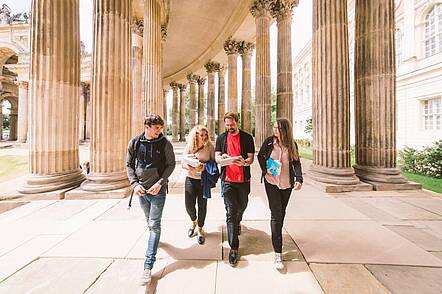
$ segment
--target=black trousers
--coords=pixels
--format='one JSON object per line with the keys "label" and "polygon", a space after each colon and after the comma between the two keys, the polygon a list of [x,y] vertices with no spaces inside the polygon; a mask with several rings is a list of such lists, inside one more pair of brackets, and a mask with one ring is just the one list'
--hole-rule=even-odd
{"label": "black trousers", "polygon": [[275,253],[282,253],[282,229],[286,212],[286,208],[288,204],[292,190],[292,188],[281,190],[276,186],[269,183],[265,179],[265,188],[271,212],[271,225],[272,243]]}
{"label": "black trousers", "polygon": [[238,228],[243,216],[244,211],[247,207],[248,201],[248,195],[250,192],[250,182],[240,183],[224,182],[224,201],[226,212],[227,233],[228,237],[228,241],[231,248],[237,250],[239,247]]}
{"label": "black trousers", "polygon": [[[198,227],[203,227],[204,226],[207,210],[207,199],[203,198],[201,183],[201,179],[194,179],[186,176],[185,185],[185,204],[187,212],[192,221],[198,220]],[[198,205],[198,211],[197,213],[196,206],[196,202]]]}

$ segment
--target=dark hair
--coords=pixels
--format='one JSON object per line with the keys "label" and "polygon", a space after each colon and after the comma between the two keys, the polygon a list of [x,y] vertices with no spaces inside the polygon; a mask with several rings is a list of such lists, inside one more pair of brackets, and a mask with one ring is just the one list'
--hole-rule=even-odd
{"label": "dark hair", "polygon": [[226,119],[231,119],[236,121],[237,123],[239,120],[239,118],[237,113],[233,112],[227,112],[224,116],[224,120],[223,118],[224,122]]}
{"label": "dark hair", "polygon": [[291,123],[288,119],[284,118],[278,118],[276,119],[278,126],[281,140],[280,144],[288,149],[289,157],[292,160],[297,160],[299,159],[299,155],[298,150],[293,138],[293,132]]}
{"label": "dark hair", "polygon": [[144,120],[144,125],[146,125],[150,127],[153,125],[159,125],[164,126],[164,122],[160,115],[153,114],[149,114],[151,115],[147,115]]}

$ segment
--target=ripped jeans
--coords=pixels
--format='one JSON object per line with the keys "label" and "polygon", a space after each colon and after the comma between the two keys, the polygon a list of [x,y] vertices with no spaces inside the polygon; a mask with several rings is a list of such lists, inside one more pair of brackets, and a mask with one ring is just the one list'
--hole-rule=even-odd
{"label": "ripped jeans", "polygon": [[157,195],[153,196],[151,195],[139,196],[140,205],[144,212],[149,229],[149,235],[146,253],[146,258],[144,264],[144,269],[152,269],[155,261],[161,233],[161,221],[162,213],[165,202],[166,195],[165,191],[160,191]]}

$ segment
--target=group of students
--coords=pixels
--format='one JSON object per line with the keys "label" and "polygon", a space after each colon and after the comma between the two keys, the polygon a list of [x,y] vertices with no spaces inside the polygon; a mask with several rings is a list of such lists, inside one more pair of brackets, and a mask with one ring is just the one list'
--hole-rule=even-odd
{"label": "group of students", "polygon": [[[211,194],[207,189],[207,174],[217,177],[213,172],[213,166],[233,159],[226,165],[222,164],[220,175],[221,181],[221,191],[224,201],[226,212],[227,235],[230,248],[228,260],[232,267],[236,267],[239,257],[239,236],[241,232],[241,221],[248,202],[251,180],[250,165],[254,162],[255,146],[252,136],[238,128],[238,114],[231,112],[224,114],[224,120],[226,131],[218,136],[214,147],[209,137],[208,128],[197,125],[190,131],[183,156],[198,160],[198,164],[191,164],[186,160],[182,160],[182,167],[188,171],[185,183],[185,206],[191,222],[187,235],[193,237],[197,229],[197,241],[202,246],[205,241],[204,225],[207,212],[207,199]],[[157,115],[148,115],[144,122],[145,129],[143,133],[129,141],[126,167],[129,180],[144,212],[150,232],[147,247],[143,274],[139,284],[146,285],[151,281],[151,271],[155,261],[161,232],[161,218],[166,196],[168,179],[175,167],[175,156],[172,145],[161,132],[165,122]],[[278,118],[273,126],[273,135],[265,139],[257,155],[262,174],[271,214],[271,238],[275,254],[274,265],[279,271],[284,268],[282,261],[282,229],[287,207],[292,190],[301,190],[303,180],[300,160],[297,146],[293,139],[292,127],[290,121],[284,118]]]}

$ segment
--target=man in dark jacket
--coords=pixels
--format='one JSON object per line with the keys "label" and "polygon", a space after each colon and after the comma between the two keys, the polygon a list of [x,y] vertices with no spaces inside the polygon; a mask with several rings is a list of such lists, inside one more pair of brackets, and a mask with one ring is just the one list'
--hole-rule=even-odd
{"label": "man in dark jacket", "polygon": [[164,122],[160,116],[156,115],[148,115],[145,119],[144,123],[145,129],[143,133],[130,140],[128,147],[127,163],[126,164],[129,181],[133,188],[134,195],[139,196],[140,205],[144,212],[150,232],[144,265],[144,271],[140,281],[141,286],[150,283],[151,277],[151,270],[155,261],[161,232],[161,220],[167,189],[168,179],[175,167],[175,158],[173,146],[162,133]]}
{"label": "man in dark jacket", "polygon": [[228,241],[231,248],[229,255],[229,263],[233,268],[237,264],[239,257],[238,251],[239,247],[239,240],[238,236],[241,230],[241,220],[248,203],[248,195],[250,192],[250,166],[253,162],[255,149],[253,138],[250,134],[244,132],[238,128],[238,114],[231,112],[227,112],[224,117],[225,126],[227,131],[219,135],[216,141],[215,154],[215,158],[218,163],[222,163],[223,160],[232,157],[239,157],[233,164],[222,167],[221,171],[222,189],[227,219],[226,218]]}

